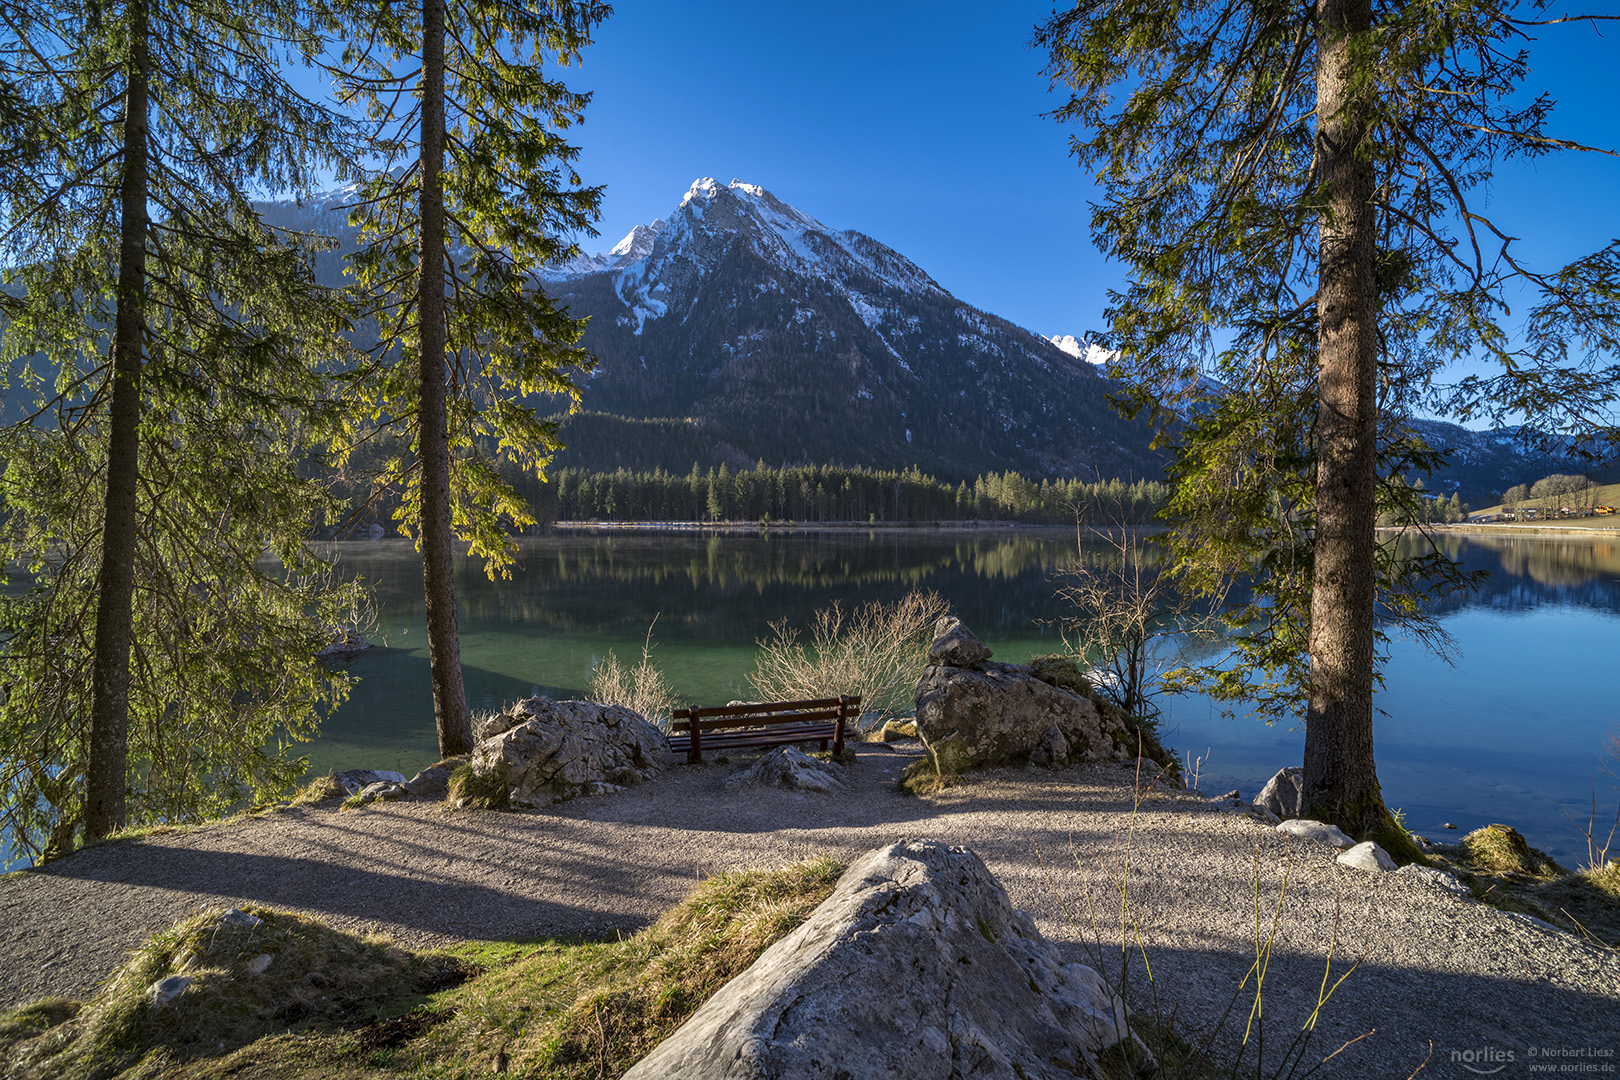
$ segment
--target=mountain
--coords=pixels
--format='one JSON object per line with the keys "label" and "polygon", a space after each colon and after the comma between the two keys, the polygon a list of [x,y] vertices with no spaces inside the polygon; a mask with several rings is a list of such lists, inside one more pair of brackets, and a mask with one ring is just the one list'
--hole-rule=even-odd
{"label": "mountain", "polygon": [[[1112,387],[1083,356],[959,300],[904,256],[860,232],[835,230],[750,183],[696,181],[667,218],[638,227],[610,251],[548,270],[542,285],[574,314],[591,318],[583,343],[602,361],[584,389],[585,409],[612,417],[690,427],[708,446],[713,464],[820,462],[895,467],[914,465],[949,480],[1009,469],[1033,476],[1158,476],[1163,467],[1144,426],[1121,420],[1106,403]],[[597,421],[576,419],[570,426],[593,453],[564,455],[561,464],[645,467],[657,446],[627,445],[606,461],[586,427]]]}
{"label": "mountain", "polygon": [[[1143,426],[1120,419],[1106,402],[1115,385],[1103,374],[1109,353],[1074,335],[1039,336],[959,300],[906,257],[860,232],[833,229],[755,184],[695,181],[668,217],[637,226],[607,253],[579,256],[538,276],[539,285],[589,324],[583,342],[602,362],[584,384],[583,412],[565,420],[559,467],[689,470],[692,465],[817,462],[892,468],[913,465],[950,481],[1008,469],[1033,477],[1159,477],[1164,466]],[[1449,466],[1426,479],[1428,488],[1483,506],[1508,486],[1577,467],[1563,455],[1540,452],[1527,432],[1516,429],[1476,432],[1438,420],[1412,425],[1431,445],[1453,451]],[[347,190],[299,203],[265,203],[259,209],[272,224],[334,234],[340,246],[317,261],[320,278],[336,284],[354,239],[342,212]]]}

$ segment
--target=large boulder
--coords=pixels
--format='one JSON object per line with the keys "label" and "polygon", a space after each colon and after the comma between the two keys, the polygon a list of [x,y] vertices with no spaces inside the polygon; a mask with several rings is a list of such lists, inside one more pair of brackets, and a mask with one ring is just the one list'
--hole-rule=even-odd
{"label": "large boulder", "polygon": [[1035,678],[1029,668],[986,661],[971,669],[936,664],[926,668],[916,687],[916,729],[940,773],[949,774],[969,768],[1011,763],[1056,766],[1074,761],[1127,760],[1131,755],[1131,738],[1121,716],[1111,711],[1106,715],[1086,696]]}
{"label": "large boulder", "polygon": [[799,928],[766,950],[753,965],[722,988],[683,1025],[626,1074],[625,1080],[678,1080],[722,1076],[730,1080],[873,1080],[896,1077],[1056,1080],[1097,1075],[1095,1056],[1125,1039],[1141,1074],[1153,1070],[1152,1056],[1127,1028],[1124,1007],[1093,969],[1063,960],[1024,912],[1012,910],[1004,891],[974,852],[927,841],[895,844],[860,857],[842,876],[832,895]]}
{"label": "large boulder", "polygon": [[670,764],[667,737],[640,715],[622,706],[580,701],[555,701],[536,695],[480,722],[481,740],[468,760],[477,787],[503,787],[510,805],[521,807],[545,806],[581,795],[607,793],[646,780]]}

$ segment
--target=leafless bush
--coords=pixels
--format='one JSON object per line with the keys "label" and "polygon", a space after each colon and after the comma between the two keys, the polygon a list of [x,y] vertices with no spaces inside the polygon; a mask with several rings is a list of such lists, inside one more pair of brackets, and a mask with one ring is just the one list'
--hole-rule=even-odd
{"label": "leafless bush", "polygon": [[1078,563],[1061,573],[1059,595],[1070,607],[1061,624],[1066,649],[1091,667],[1095,690],[1131,715],[1150,722],[1159,714],[1154,699],[1165,671],[1177,662],[1180,641],[1206,627],[1190,597],[1176,588],[1169,569],[1145,541],[1120,528],[1117,532],[1092,531],[1109,546],[1103,553],[1087,553],[1082,545]]}
{"label": "leafless bush", "polygon": [[639,662],[632,666],[626,666],[611,649],[596,664],[589,686],[589,692],[593,700],[622,706],[640,714],[647,720],[668,732],[673,713],[680,700],[662,671],[652,661],[651,626],[649,628]]}
{"label": "leafless bush", "polygon": [[810,643],[801,641],[801,631],[784,619],[771,623],[772,637],[758,641],[757,665],[749,680],[761,700],[796,700],[857,694],[862,698],[863,727],[870,727],[911,710],[913,687],[924,665],[936,622],[950,611],[949,604],[934,591],[914,591],[893,604],[872,601],[846,612],[839,603],[816,612],[810,628]]}

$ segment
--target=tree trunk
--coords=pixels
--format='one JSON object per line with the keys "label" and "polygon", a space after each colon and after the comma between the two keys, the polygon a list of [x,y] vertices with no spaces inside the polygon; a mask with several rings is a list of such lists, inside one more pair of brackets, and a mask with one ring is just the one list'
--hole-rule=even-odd
{"label": "tree trunk", "polygon": [[119,266],[112,352],[113,365],[101,562],[99,567],[91,694],[90,734],[85,793],[86,837],[97,840],[124,826],[126,815],[127,747],[135,544],[137,531],[143,331],[143,301],[145,296],[148,96],[147,15],[144,4],[138,0],[130,5],[130,50],[123,139],[124,174],[122,179]]}
{"label": "tree trunk", "polygon": [[1304,761],[1305,803],[1308,815],[1337,824],[1358,838],[1383,829],[1387,816],[1376,777],[1372,733],[1376,583],[1375,573],[1376,389],[1378,302],[1375,289],[1376,249],[1373,161],[1357,153],[1368,134],[1366,90],[1357,86],[1353,48],[1366,43],[1371,25],[1371,0],[1317,0],[1317,151],[1327,202],[1320,219],[1320,281],[1318,299],[1319,393],[1315,552],[1310,635],[1310,691]]}
{"label": "tree trunk", "polygon": [[460,662],[449,490],[450,464],[446,408],[445,220],[441,179],[445,142],[444,0],[423,0],[423,102],[421,124],[420,280],[418,293],[419,334],[419,436],[421,508],[420,535],[423,564],[427,631],[436,721],[440,753],[446,757],[469,752],[473,739]]}

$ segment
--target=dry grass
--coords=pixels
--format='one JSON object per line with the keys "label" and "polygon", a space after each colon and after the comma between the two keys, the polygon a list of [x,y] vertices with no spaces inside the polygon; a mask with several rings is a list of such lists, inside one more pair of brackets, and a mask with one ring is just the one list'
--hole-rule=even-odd
{"label": "dry grass", "polygon": [[1524,837],[1509,825],[1491,824],[1468,834],[1461,842],[1473,870],[1512,879],[1546,881],[1565,876],[1568,872],[1546,854],[1530,847]]}
{"label": "dry grass", "polygon": [[759,641],[756,668],[749,678],[760,700],[799,700],[857,694],[862,701],[861,731],[880,727],[886,720],[911,710],[914,684],[926,663],[937,620],[949,613],[949,605],[933,591],[914,591],[892,605],[874,601],[847,612],[838,604],[816,612],[810,630],[810,643],[801,642],[801,631],[784,620],[771,623],[772,637]]}
{"label": "dry grass", "polygon": [[589,689],[592,700],[622,706],[635,712],[667,733],[671,724],[672,712],[680,703],[680,699],[662,672],[652,661],[652,639],[650,626],[639,662],[627,668],[611,649],[597,664],[592,674]]}

